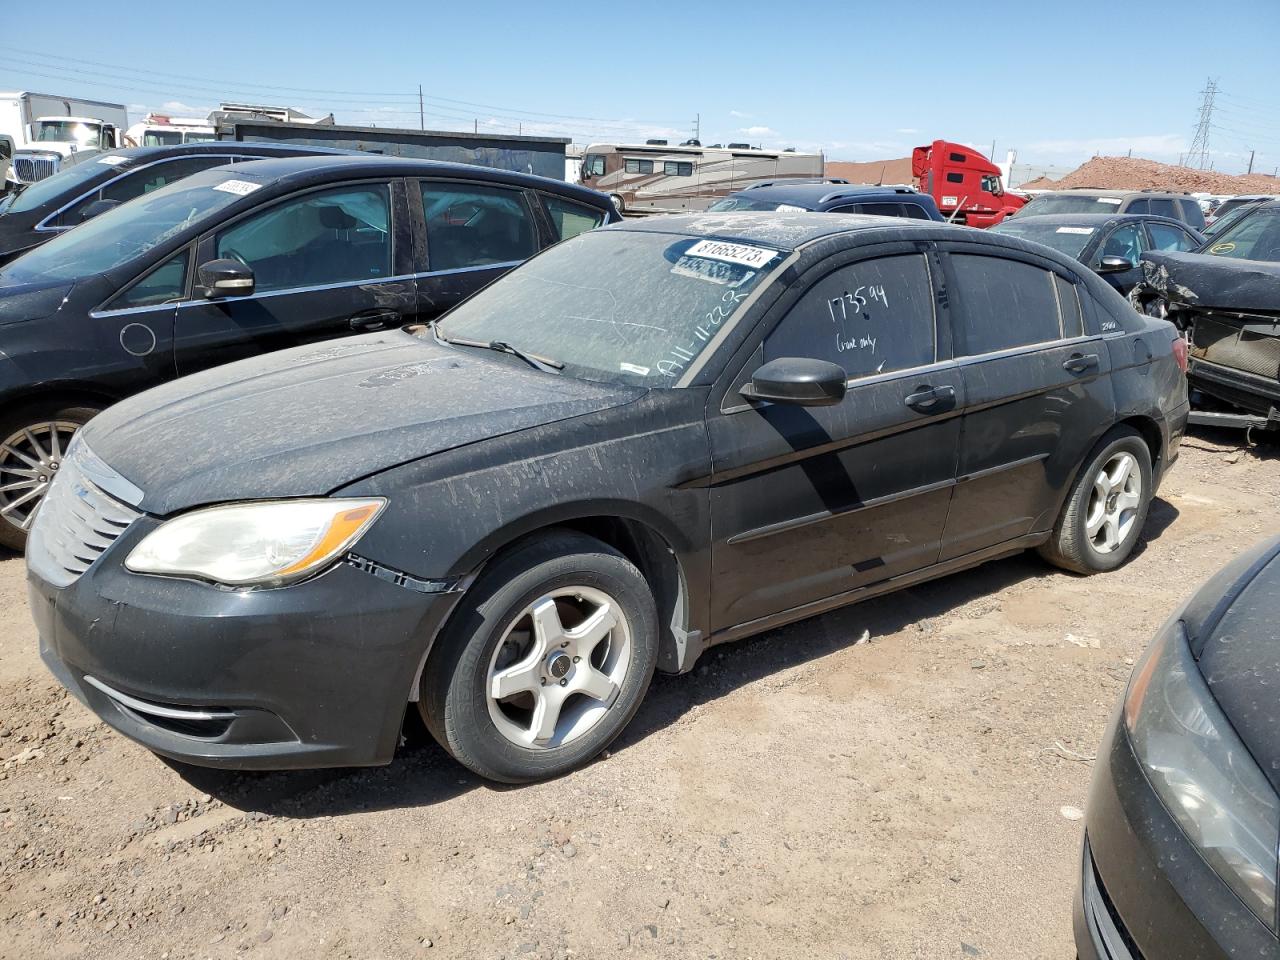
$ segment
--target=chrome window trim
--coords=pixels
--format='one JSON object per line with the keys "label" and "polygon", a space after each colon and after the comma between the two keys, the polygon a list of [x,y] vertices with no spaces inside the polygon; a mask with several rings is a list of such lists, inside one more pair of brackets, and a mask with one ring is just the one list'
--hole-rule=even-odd
{"label": "chrome window trim", "polygon": [[[199,154],[189,154],[177,157],[162,157],[149,163],[127,169],[117,176],[105,181],[97,187],[82,194],[47,216],[33,228],[36,232],[60,233],[75,226],[48,226],[49,221],[55,219],[88,197],[127,177],[160,164],[173,162],[193,156],[202,156]],[[218,159],[225,157],[234,163],[234,158],[242,155],[236,154],[213,154],[208,156]],[[100,162],[100,160],[87,162]]]}
{"label": "chrome window trim", "polygon": [[517,260],[466,267],[421,272],[410,275],[415,278],[427,278],[464,273],[468,273],[501,268],[510,268],[527,263],[530,258],[523,260]]}

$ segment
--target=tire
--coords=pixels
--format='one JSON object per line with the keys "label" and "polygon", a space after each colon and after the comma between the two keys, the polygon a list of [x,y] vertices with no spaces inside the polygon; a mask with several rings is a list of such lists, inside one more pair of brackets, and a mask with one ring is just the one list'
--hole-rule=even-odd
{"label": "tire", "polygon": [[[70,439],[78,429],[100,412],[97,408],[83,406],[31,405],[0,418],[0,546],[20,552],[24,549],[30,524],[44,491],[60,464]],[[56,426],[58,441],[55,449],[50,433]],[[46,456],[36,456],[36,446]],[[39,466],[33,467],[31,461],[37,461]]]}
{"label": "tire", "polygon": [[1118,426],[1104,436],[1095,447],[1077,476],[1049,540],[1039,548],[1040,554],[1049,562],[1064,569],[1085,575],[1114,570],[1125,562],[1134,549],[1146,520],[1152,495],[1152,472],[1150,452],[1144,439],[1135,430]]}
{"label": "tire", "polygon": [[[573,531],[555,531],[524,541],[492,564],[463,599],[432,651],[421,684],[418,706],[425,724],[437,741],[465,766],[484,778],[505,783],[522,783],[559,776],[595,758],[628,725],[646,693],[658,659],[657,607],[647,581],[632,563],[602,541]],[[509,691],[500,697],[498,683]]]}
{"label": "tire", "polygon": [[610,199],[617,211],[620,215],[625,213],[625,207],[623,199],[619,194],[611,194]]}

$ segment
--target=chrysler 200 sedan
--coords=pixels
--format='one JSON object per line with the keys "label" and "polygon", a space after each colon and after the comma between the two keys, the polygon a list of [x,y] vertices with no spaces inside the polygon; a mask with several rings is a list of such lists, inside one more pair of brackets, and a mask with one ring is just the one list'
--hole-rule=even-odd
{"label": "chrysler 200 sedan", "polygon": [[1134,671],[1123,700],[1100,749],[1088,803],[1081,883],[1075,901],[1075,937],[1080,960],[1207,960],[1280,956],[1280,899],[1277,894],[1280,848],[1280,661],[1280,540],[1273,539],[1240,555],[1206,583],[1163,627]]}
{"label": "chrysler 200 sedan", "polygon": [[1175,458],[1188,411],[1180,342],[1168,322],[1141,316],[1086,267],[1036,244],[935,224],[874,217],[803,213],[674,216],[605,227],[551,248],[431,324],[256,357],[163,386],[110,408],[80,432],[37,515],[28,551],[31,605],[48,667],[109,724],[161,754],[201,764],[265,768],[388,763],[410,701],[456,759],[487,778],[517,783],[562,773],[596,756],[632,719],[656,670],[686,672],[705,648],[1029,548],[1081,574],[1117,568],[1134,548],[1159,481]]}

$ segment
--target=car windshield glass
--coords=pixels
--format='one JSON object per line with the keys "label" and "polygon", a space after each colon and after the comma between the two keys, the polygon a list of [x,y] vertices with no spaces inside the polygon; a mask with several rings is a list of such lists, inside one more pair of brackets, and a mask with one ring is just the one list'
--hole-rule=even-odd
{"label": "car windshield glass", "polygon": [[177,145],[183,143],[183,136],[182,131],[149,129],[144,132],[142,146],[160,146]]}
{"label": "car windshield glass", "polygon": [[41,123],[37,139],[42,142],[72,142],[82,145],[97,144],[100,128],[95,125],[76,121],[51,121]]}
{"label": "car windshield glass", "polygon": [[674,386],[721,329],[733,322],[745,300],[784,260],[783,252],[758,245],[634,231],[608,230],[586,233],[554,247],[503,277],[451,311],[437,326],[441,337],[483,342],[503,341],[525,352],[564,363],[564,373],[586,379],[649,386]]}
{"label": "car windshield glass", "polygon": [[1264,208],[1256,209],[1220,234],[1200,252],[1210,255],[1269,262],[1280,262],[1280,205],[1270,205]]}
{"label": "car windshield glass", "polygon": [[132,161],[118,155],[109,155],[70,166],[47,178],[33,183],[21,192],[6,212],[17,213],[33,210],[66,194],[68,200],[73,199],[78,189],[96,178],[108,176],[112,171],[120,171],[132,165]]}
{"label": "car windshield glass", "polygon": [[173,237],[188,227],[204,220],[216,211],[235,202],[262,185],[240,174],[211,169],[183,179],[110,210],[53,239],[0,269],[0,285],[46,280],[68,280],[109,271]]}
{"label": "car windshield glass", "polygon": [[1238,204],[1232,207],[1224,213],[1217,213],[1214,222],[1201,231],[1205,237],[1215,237],[1223,232],[1241,220],[1245,216],[1252,211],[1257,202]]}
{"label": "car windshield glass", "polygon": [[775,211],[782,205],[777,201],[755,199],[745,196],[730,196],[717,201],[708,208],[711,212],[740,211]]}
{"label": "car windshield glass", "polygon": [[1096,231],[1095,227],[1065,224],[1057,221],[1045,222],[1038,222],[1034,220],[1024,220],[1020,217],[1006,220],[991,228],[992,232],[1013,236],[1046,245],[1073,258],[1078,258]]}
{"label": "car windshield glass", "polygon": [[1119,213],[1122,201],[1121,197],[1103,197],[1087,195],[1045,195],[1034,199],[1020,210],[1017,216],[1025,216],[1072,213]]}

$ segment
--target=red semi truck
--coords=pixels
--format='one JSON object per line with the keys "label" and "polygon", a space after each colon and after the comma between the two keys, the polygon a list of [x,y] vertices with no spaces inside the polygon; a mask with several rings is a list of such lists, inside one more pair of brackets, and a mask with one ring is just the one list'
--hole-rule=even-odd
{"label": "red semi truck", "polygon": [[912,173],[918,188],[934,198],[943,216],[956,222],[982,228],[992,226],[1018,210],[1027,202],[1025,197],[1005,192],[999,168],[979,152],[963,145],[937,139],[932,144],[916,147],[912,154]]}

